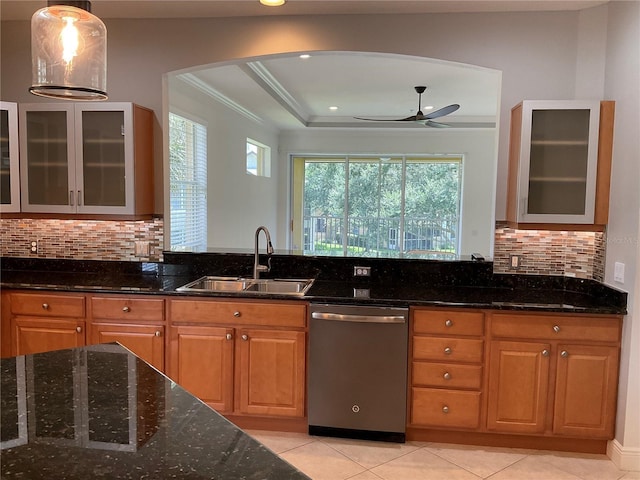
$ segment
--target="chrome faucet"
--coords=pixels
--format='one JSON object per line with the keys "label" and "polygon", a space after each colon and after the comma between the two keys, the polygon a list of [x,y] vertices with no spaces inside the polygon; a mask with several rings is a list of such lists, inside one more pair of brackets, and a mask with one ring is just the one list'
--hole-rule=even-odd
{"label": "chrome faucet", "polygon": [[[255,237],[254,266],[253,271],[253,278],[258,280],[260,272],[269,272],[271,267],[271,256],[274,252],[269,231],[265,226],[261,226],[256,230]],[[259,247],[258,243],[260,231],[262,231],[265,233],[267,245],[266,249],[267,257],[267,265],[261,265],[259,262]]]}

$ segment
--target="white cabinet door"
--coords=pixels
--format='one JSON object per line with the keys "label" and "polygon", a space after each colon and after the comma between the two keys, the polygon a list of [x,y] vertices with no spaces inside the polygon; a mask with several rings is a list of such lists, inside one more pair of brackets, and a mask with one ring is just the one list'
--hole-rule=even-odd
{"label": "white cabinet door", "polygon": [[522,106],[522,122],[519,157],[517,222],[530,223],[593,224],[594,220],[598,146],[600,101],[523,101]]}

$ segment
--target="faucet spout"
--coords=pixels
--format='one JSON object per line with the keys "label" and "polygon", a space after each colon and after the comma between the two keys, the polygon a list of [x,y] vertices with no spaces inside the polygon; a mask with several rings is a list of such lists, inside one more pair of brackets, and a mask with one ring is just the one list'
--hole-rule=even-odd
{"label": "faucet spout", "polygon": [[[269,272],[271,267],[271,256],[274,252],[269,231],[265,226],[261,226],[257,228],[255,235],[254,265],[253,272],[253,278],[258,279],[261,272]],[[264,232],[266,239],[266,243],[267,265],[261,265],[259,262],[259,235],[261,231]]]}

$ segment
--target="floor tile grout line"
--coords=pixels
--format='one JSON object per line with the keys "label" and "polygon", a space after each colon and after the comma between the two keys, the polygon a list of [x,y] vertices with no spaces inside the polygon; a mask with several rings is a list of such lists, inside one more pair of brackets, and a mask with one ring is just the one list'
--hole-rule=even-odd
{"label": "floor tile grout line", "polygon": [[[513,462],[497,471],[492,473],[488,477],[481,476],[476,473],[457,463],[455,461],[440,455],[436,452],[429,450],[429,452],[450,463],[478,477],[483,479],[490,478],[490,476],[495,474],[507,468],[508,468],[522,460],[523,460],[529,456],[528,454],[524,454],[523,453],[524,457],[513,461]],[[434,446],[430,448],[435,448]],[[477,447],[480,448],[482,447]]]}

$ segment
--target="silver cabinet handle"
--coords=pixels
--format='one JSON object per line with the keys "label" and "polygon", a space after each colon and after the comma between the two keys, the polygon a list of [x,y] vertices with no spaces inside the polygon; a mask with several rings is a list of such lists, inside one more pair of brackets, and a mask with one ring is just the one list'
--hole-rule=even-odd
{"label": "silver cabinet handle", "polygon": [[445,322],[445,326],[448,327],[454,326],[453,325],[453,324],[452,320],[448,319]]}
{"label": "silver cabinet handle", "polygon": [[559,333],[561,329],[560,330],[560,326],[556,325],[553,327],[553,331],[557,333]]}
{"label": "silver cabinet handle", "polygon": [[124,306],[122,309],[122,311],[126,313],[129,312],[130,312],[130,307],[128,306]]}
{"label": "silver cabinet handle", "polygon": [[445,405],[444,407],[443,405],[442,412],[446,414],[449,413],[449,407]]}
{"label": "silver cabinet handle", "polygon": [[82,205],[82,199],[81,192],[79,189],[77,192],[77,205],[80,206]]}
{"label": "silver cabinet handle", "polygon": [[76,328],[76,332],[81,333],[82,331],[82,327],[78,326]]}
{"label": "silver cabinet handle", "polygon": [[233,339],[233,335],[231,333],[227,333],[226,335],[226,339],[228,340],[232,340]]}
{"label": "silver cabinet handle", "polygon": [[560,355],[562,356],[560,357],[566,358],[570,355],[569,354],[566,350],[563,350]]}
{"label": "silver cabinet handle", "polygon": [[243,341],[247,341],[248,339],[248,335],[244,334],[241,337]]}
{"label": "silver cabinet handle", "polygon": [[444,379],[446,380],[450,380],[451,378],[451,374],[449,372],[445,372],[443,376]]}
{"label": "silver cabinet handle", "polygon": [[446,347],[444,350],[444,354],[449,355],[452,353],[452,349],[450,347]]}
{"label": "silver cabinet handle", "polygon": [[45,303],[44,304],[43,302],[42,307],[44,310],[48,310],[49,308],[49,304]]}
{"label": "silver cabinet handle", "polygon": [[70,191],[69,194],[69,202],[70,206],[74,206],[74,196],[73,191]]}
{"label": "silver cabinet handle", "polygon": [[544,357],[548,357],[550,353],[549,352],[547,349],[544,349],[542,352],[542,354]]}
{"label": "silver cabinet handle", "polygon": [[241,316],[241,312],[239,311],[235,311],[233,314],[234,317],[239,317]]}
{"label": "silver cabinet handle", "polygon": [[156,331],[154,335],[156,336],[154,337],[159,337],[161,336],[161,332],[160,331]]}

